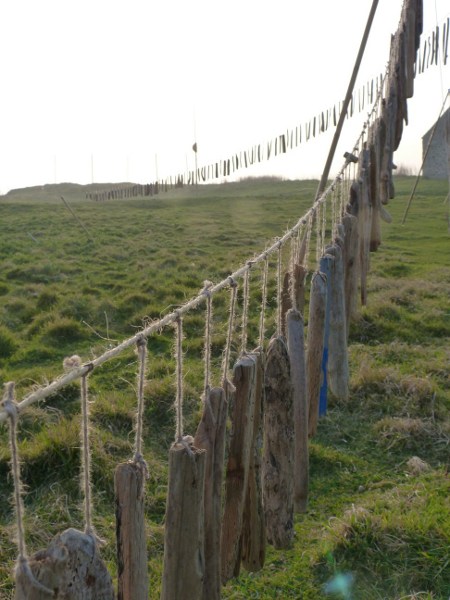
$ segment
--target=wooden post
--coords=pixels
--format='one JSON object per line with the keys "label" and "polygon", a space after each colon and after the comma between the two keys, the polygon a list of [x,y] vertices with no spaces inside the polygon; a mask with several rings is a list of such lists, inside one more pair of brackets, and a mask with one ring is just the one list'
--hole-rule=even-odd
{"label": "wooden post", "polygon": [[306,390],[306,374],[303,318],[298,310],[290,309],[287,315],[287,340],[291,371],[291,376],[293,391],[294,441],[294,505],[295,511],[301,513],[306,512],[308,496],[309,478],[308,424],[308,410]]}
{"label": "wooden post", "polygon": [[71,528],[54,537],[47,549],[38,552],[29,559],[29,566],[34,577],[40,584],[53,591],[53,596],[40,590],[27,576],[23,569],[17,570],[15,600],[48,600],[51,596],[56,600],[114,600],[114,591],[111,578],[104,564],[99,555],[99,551],[95,540],[92,536]]}
{"label": "wooden post", "polygon": [[195,447],[205,449],[206,455],[204,501],[205,521],[204,529],[205,539],[204,545],[205,553],[205,574],[203,584],[203,600],[219,600],[221,595],[220,560],[220,549],[222,510],[222,489],[225,448],[225,437],[228,402],[224,389],[219,387],[213,387],[205,399],[202,418],[199,424],[194,440]]}
{"label": "wooden post", "polygon": [[356,297],[358,285],[359,262],[358,245],[358,224],[356,216],[345,214],[343,218],[343,223],[345,232],[344,239],[343,255],[344,267],[344,273],[345,307],[347,340],[349,333],[350,323],[356,312]]}
{"label": "wooden post", "polygon": [[131,462],[118,464],[115,473],[115,502],[117,553],[118,577],[118,600],[148,600],[148,576],[147,549],[145,529],[144,495],[145,483],[145,473],[142,464]]}
{"label": "wooden post", "polygon": [[201,600],[203,593],[204,561],[204,481],[206,452],[188,445],[185,437],[183,442],[174,443],[169,452],[169,480],[165,521],[164,554],[161,600]]}
{"label": "wooden post", "polygon": [[254,414],[253,437],[250,453],[250,458],[247,493],[244,511],[241,549],[242,563],[245,569],[251,572],[262,570],[265,561],[266,539],[265,522],[262,501],[261,476],[262,460],[263,432],[264,382],[263,358],[261,350],[256,350],[250,356],[254,358],[256,365],[256,381]]}
{"label": "wooden post", "polygon": [[239,574],[241,556],[240,555],[240,543],[242,531],[243,516],[248,482],[251,443],[253,436],[253,421],[256,386],[256,366],[254,358],[250,356],[244,356],[239,359],[234,368],[233,375],[233,383],[235,387],[234,400],[234,405],[231,416],[231,428],[226,477],[225,505],[223,519],[221,545],[221,566],[222,582],[226,583],[231,578]]}
{"label": "wooden post", "polygon": [[349,390],[348,389],[349,375],[347,341],[347,332],[345,316],[344,277],[342,255],[343,240],[338,237],[336,243],[332,246],[327,248],[327,252],[335,256],[331,269],[331,288],[330,321],[329,347],[328,366],[329,387],[333,394],[338,398],[344,400],[348,399]]}
{"label": "wooden post", "polygon": [[326,290],[326,299],[323,352],[322,361],[322,380],[319,399],[319,416],[326,414],[327,406],[328,373],[329,334],[329,330],[331,306],[331,271],[332,265],[335,259],[330,255],[324,255],[320,261],[320,271],[325,275],[327,283]]}
{"label": "wooden post", "polygon": [[310,297],[307,342],[306,369],[307,398],[308,404],[308,430],[309,436],[315,435],[317,431],[318,418],[319,414],[319,401],[321,382],[323,349],[324,348],[325,315],[327,295],[327,279],[325,274],[317,271],[312,277]]}
{"label": "wooden post", "polygon": [[293,409],[293,393],[288,352],[285,341],[282,337],[275,337],[270,340],[267,356],[264,382],[265,392],[264,441],[263,468],[262,472],[263,482],[263,500],[266,523],[267,537],[268,542],[276,548],[286,548],[290,546],[293,538],[294,489],[293,472],[294,444]]}

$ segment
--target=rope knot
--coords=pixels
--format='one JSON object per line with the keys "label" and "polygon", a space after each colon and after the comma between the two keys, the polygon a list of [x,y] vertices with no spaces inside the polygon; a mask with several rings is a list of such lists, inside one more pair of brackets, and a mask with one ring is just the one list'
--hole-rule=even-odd
{"label": "rope knot", "polygon": [[204,282],[204,287],[202,291],[201,290],[201,294],[208,298],[211,297],[211,289],[210,289],[213,285],[212,281],[206,280]]}
{"label": "rope knot", "polygon": [[238,285],[236,281],[233,277],[229,276],[228,278],[230,287],[233,288],[233,289],[238,287]]}
{"label": "rope knot", "polygon": [[138,349],[140,349],[147,346],[147,339],[142,333],[137,340],[136,343]]}
{"label": "rope knot", "polygon": [[83,364],[83,368],[87,369],[85,374],[83,375],[86,376],[93,371],[95,366],[94,366],[93,362],[90,362]]}

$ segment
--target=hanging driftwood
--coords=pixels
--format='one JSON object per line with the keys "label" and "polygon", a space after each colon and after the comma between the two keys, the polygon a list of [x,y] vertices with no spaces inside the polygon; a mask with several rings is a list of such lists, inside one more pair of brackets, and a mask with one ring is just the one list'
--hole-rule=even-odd
{"label": "hanging driftwood", "polygon": [[257,350],[251,354],[256,364],[256,377],[253,436],[250,454],[248,485],[244,511],[241,547],[242,564],[247,571],[254,572],[261,570],[264,566],[266,542],[265,522],[262,501],[261,477],[263,432],[262,428],[264,400],[264,380],[263,363],[261,351]]}
{"label": "hanging driftwood", "polygon": [[233,370],[233,384],[235,388],[233,407],[231,413],[231,427],[226,474],[226,488],[221,543],[221,575],[223,584],[239,574],[240,564],[240,543],[242,531],[243,516],[248,483],[251,444],[253,437],[253,422],[256,386],[256,362],[251,356],[244,356],[239,359]]}
{"label": "hanging driftwood", "polygon": [[369,159],[369,154],[367,150],[362,151],[360,161],[360,192],[358,198],[358,226],[359,248],[360,281],[361,289],[361,302],[364,307],[367,303],[367,279],[370,263],[370,241],[372,222],[372,208],[370,202],[369,179],[368,175]]}
{"label": "hanging driftwood", "polygon": [[346,322],[345,311],[344,282],[344,277],[342,255],[343,239],[338,237],[335,244],[327,249],[327,253],[336,257],[331,266],[330,326],[329,341],[328,370],[328,377],[330,390],[338,398],[344,400],[348,399],[348,385],[349,377]]}
{"label": "hanging driftwood", "polygon": [[115,473],[115,501],[117,552],[118,576],[118,600],[147,600],[149,595],[148,586],[148,575],[147,550],[145,530],[144,497],[145,472],[142,464],[133,462],[118,464]]}
{"label": "hanging driftwood", "polygon": [[344,235],[343,260],[344,264],[344,272],[345,308],[346,328],[347,338],[348,338],[350,323],[356,312],[356,299],[358,284],[359,265],[358,228],[357,218],[350,214],[346,213],[342,220],[345,232]]}
{"label": "hanging driftwood", "polygon": [[308,430],[309,436],[316,435],[319,412],[319,399],[321,383],[323,351],[324,347],[325,316],[327,289],[327,279],[325,273],[317,272],[312,276],[309,310],[306,363],[306,375],[308,410]]}
{"label": "hanging driftwood", "polygon": [[161,600],[201,600],[203,593],[204,563],[204,484],[206,452],[189,444],[186,436],[182,442],[173,444],[169,452],[169,479],[165,518],[164,559]]}
{"label": "hanging driftwood", "polygon": [[53,591],[53,596],[38,589],[30,580],[22,568],[17,572],[15,600],[48,600],[51,596],[56,600],[114,600],[114,592],[111,578],[100,556],[96,541],[92,536],[71,528],[54,537],[47,549],[38,552],[29,559],[29,566],[34,577],[40,584]]}
{"label": "hanging driftwood", "polygon": [[264,440],[263,468],[262,472],[263,480],[263,499],[268,542],[277,548],[286,548],[290,546],[293,536],[294,491],[293,470],[294,445],[293,410],[293,393],[288,352],[285,341],[282,337],[273,337],[270,342],[267,354],[264,385],[265,389]]}
{"label": "hanging driftwood", "polygon": [[379,119],[372,124],[369,130],[368,136],[369,150],[369,186],[370,202],[372,209],[372,215],[370,239],[369,248],[371,252],[377,251],[381,243],[381,217],[380,212],[381,208],[380,193],[380,162],[381,158],[380,141],[380,134]]}
{"label": "hanging driftwood", "polygon": [[326,276],[326,300],[325,315],[324,338],[324,344],[322,362],[322,372],[320,393],[319,400],[319,417],[326,414],[327,406],[328,380],[328,366],[329,344],[330,321],[331,305],[331,270],[335,257],[329,254],[325,254],[320,260],[320,271]]}
{"label": "hanging driftwood", "polygon": [[291,289],[291,284],[293,287],[293,293],[297,309],[303,314],[305,301],[305,280],[307,273],[307,271],[303,265],[299,263],[294,265],[293,272],[293,276],[290,271],[285,273],[283,281],[282,296],[282,332],[285,338],[287,333],[286,328],[286,316],[288,311],[292,308]]}
{"label": "hanging driftwood", "polygon": [[296,512],[306,512],[308,496],[309,478],[308,422],[308,408],[306,388],[306,374],[303,318],[298,310],[290,309],[287,315],[287,339],[293,391],[294,441],[294,507]]}
{"label": "hanging driftwood", "polygon": [[222,491],[225,445],[225,435],[228,403],[224,388],[216,387],[211,389],[205,398],[203,414],[194,439],[195,447],[206,450],[205,484],[204,497],[205,571],[203,585],[203,600],[216,600],[220,599],[221,580],[220,575],[220,549],[222,510]]}

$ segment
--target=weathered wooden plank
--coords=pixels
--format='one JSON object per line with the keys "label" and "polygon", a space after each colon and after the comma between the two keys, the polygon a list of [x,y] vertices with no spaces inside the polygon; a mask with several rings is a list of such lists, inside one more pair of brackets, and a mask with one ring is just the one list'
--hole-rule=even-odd
{"label": "weathered wooden plank", "polygon": [[205,571],[203,585],[203,600],[219,600],[221,596],[220,557],[221,524],[222,520],[222,490],[225,448],[225,436],[228,402],[224,389],[220,387],[215,387],[210,390],[205,399],[202,418],[198,426],[194,441],[195,447],[206,450],[205,483],[204,495]]}
{"label": "weathered wooden plank", "polygon": [[358,234],[358,224],[356,216],[345,214],[342,221],[344,228],[344,243],[343,252],[344,274],[345,311],[347,339],[348,339],[350,323],[356,312],[356,301],[358,285],[359,263],[359,256],[358,249],[359,245]]}
{"label": "weathered wooden plank", "polygon": [[262,570],[265,561],[266,539],[265,521],[262,500],[261,476],[262,460],[263,432],[264,383],[263,357],[259,349],[250,354],[254,358],[256,365],[256,379],[253,436],[251,448],[247,492],[244,511],[241,550],[242,563],[245,569],[251,572]]}
{"label": "weathered wooden plank", "polygon": [[294,443],[294,508],[296,512],[302,513],[306,511],[308,498],[309,478],[308,422],[308,409],[306,387],[306,369],[305,358],[304,327],[303,318],[298,310],[290,309],[287,315],[287,340],[293,390]]}
{"label": "weathered wooden plank", "polygon": [[270,341],[266,359],[264,384],[265,390],[264,441],[263,468],[262,472],[263,480],[263,499],[266,522],[267,539],[270,544],[277,548],[286,548],[290,546],[293,538],[294,488],[293,475],[294,443],[293,410],[293,394],[288,351],[283,337],[274,337]]}
{"label": "weathered wooden plank", "polygon": [[144,504],[145,474],[142,464],[131,462],[118,464],[115,473],[115,505],[118,577],[118,600],[148,600],[149,593],[148,582],[148,570]]}
{"label": "weathered wooden plank", "polygon": [[324,346],[325,318],[327,291],[327,279],[325,273],[317,272],[312,276],[310,297],[307,342],[306,367],[306,379],[308,410],[308,432],[311,437],[316,434],[319,414],[319,401],[322,371],[322,362]]}
{"label": "weathered wooden plank", "polygon": [[327,406],[328,378],[328,366],[329,344],[330,319],[331,307],[331,269],[335,258],[329,254],[325,254],[320,261],[320,271],[325,275],[327,284],[326,285],[327,290],[326,295],[325,321],[324,330],[324,343],[322,361],[322,374],[319,401],[319,416],[326,414]]}
{"label": "weathered wooden plank", "polygon": [[221,577],[224,584],[239,573],[240,561],[240,543],[242,531],[243,516],[247,491],[250,459],[250,452],[253,435],[253,424],[256,383],[256,364],[254,358],[247,355],[239,359],[233,370],[233,384],[235,388],[233,406],[231,410],[231,427],[226,474],[226,480],[225,503],[222,527],[221,548]]}
{"label": "weathered wooden plank", "polygon": [[169,480],[165,520],[164,555],[161,600],[201,600],[203,595],[204,561],[204,484],[206,452],[189,444],[186,439],[182,442],[173,444],[169,452]]}

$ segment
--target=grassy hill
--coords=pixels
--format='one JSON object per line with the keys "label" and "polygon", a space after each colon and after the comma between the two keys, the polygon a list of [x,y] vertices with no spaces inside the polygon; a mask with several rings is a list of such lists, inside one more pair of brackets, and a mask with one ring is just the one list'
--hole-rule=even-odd
{"label": "grassy hill", "polygon": [[[291,551],[269,551],[264,571],[242,575],[223,589],[223,598],[239,599],[306,598],[398,599],[403,597],[447,599],[450,592],[450,490],[448,468],[450,434],[450,307],[449,237],[445,201],[448,191],[444,182],[422,181],[406,225],[399,224],[413,181],[407,178],[397,180],[397,197],[388,207],[395,221],[383,228],[383,245],[372,257],[368,306],[361,309],[350,333],[351,395],[347,404],[331,398],[329,413],[320,421],[319,432],[311,444],[311,488],[308,514],[296,518],[296,539]],[[0,383],[15,380],[19,399],[32,387],[61,374],[63,357],[77,353],[87,361],[198,293],[206,280],[219,281],[295,223],[312,202],[318,182],[245,182],[177,189],[152,198],[96,203],[85,200],[86,187],[69,184],[13,191],[0,199]],[[28,408],[20,423],[22,470],[27,492],[25,499],[28,552],[44,547],[53,535],[69,526],[83,526],[79,485],[79,385],[72,384],[42,404]],[[108,541],[103,553],[113,575],[115,571],[113,476],[115,464],[132,456],[137,358],[131,351],[97,369],[90,378],[92,426],[95,525],[100,536]],[[168,330],[149,340],[148,380],[146,385],[145,445],[150,471],[146,500],[151,598],[159,598],[163,545],[163,525],[167,478],[167,452],[174,435],[174,385],[173,332]],[[186,317],[185,364],[185,430],[193,434],[200,415],[204,314],[202,308]],[[13,542],[14,520],[9,502],[0,505],[0,599],[12,598],[11,572],[17,551]],[[226,327],[228,294],[214,296],[213,381],[217,383]],[[0,427],[0,496],[6,500],[12,493],[6,428]],[[249,344],[256,343],[261,279],[256,268],[251,280]],[[275,264],[270,265],[268,336],[275,330]],[[61,194],[69,201],[84,229],[60,200]],[[427,464],[409,462],[415,455]]]}

